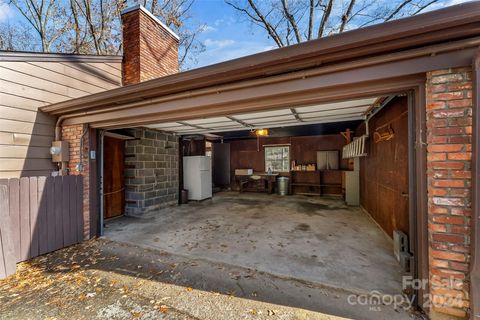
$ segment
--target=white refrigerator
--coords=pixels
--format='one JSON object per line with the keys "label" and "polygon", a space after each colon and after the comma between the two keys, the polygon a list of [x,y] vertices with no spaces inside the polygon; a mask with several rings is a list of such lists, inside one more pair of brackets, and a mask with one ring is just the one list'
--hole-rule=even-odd
{"label": "white refrigerator", "polygon": [[203,156],[187,156],[183,158],[183,175],[184,189],[188,190],[188,200],[201,200],[213,197],[212,196],[212,186],[211,157]]}

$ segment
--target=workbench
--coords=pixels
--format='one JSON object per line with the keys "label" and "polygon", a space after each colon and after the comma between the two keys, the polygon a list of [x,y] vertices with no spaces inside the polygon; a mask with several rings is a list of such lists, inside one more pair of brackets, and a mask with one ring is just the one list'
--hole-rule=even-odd
{"label": "workbench", "polygon": [[248,191],[253,192],[265,192],[270,194],[274,192],[275,188],[276,179],[279,175],[275,173],[271,174],[265,173],[254,173],[251,175],[235,175],[235,180],[239,188],[240,192]]}

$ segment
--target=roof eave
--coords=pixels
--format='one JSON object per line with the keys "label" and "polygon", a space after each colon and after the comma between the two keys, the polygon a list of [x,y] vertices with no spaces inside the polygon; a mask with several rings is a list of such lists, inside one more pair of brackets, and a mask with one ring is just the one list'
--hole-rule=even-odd
{"label": "roof eave", "polygon": [[78,63],[87,62],[120,63],[122,60],[122,55],[100,55],[57,53],[30,52],[26,51],[4,51],[0,50],[0,61],[5,62],[76,62]]}
{"label": "roof eave", "polygon": [[[42,111],[58,115],[68,113],[74,106],[77,111],[79,107],[90,108],[114,103],[111,99],[124,102],[134,101],[142,98],[167,94],[237,81],[294,71],[303,68],[314,67],[324,63],[326,57],[333,57],[331,63],[335,63],[335,56],[347,52],[350,60],[385,52],[388,43],[401,43],[401,47],[394,49],[399,51],[411,48],[414,44],[418,46],[450,41],[460,38],[466,38],[478,34],[480,26],[480,0],[434,11],[420,15],[355,30],[283,48],[256,54],[184,72],[148,81],[42,107]],[[307,65],[306,61],[312,64]]]}

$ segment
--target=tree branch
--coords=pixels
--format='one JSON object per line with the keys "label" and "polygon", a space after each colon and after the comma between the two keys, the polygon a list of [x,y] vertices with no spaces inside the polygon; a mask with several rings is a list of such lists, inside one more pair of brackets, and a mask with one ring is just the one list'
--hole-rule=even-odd
{"label": "tree branch", "polygon": [[311,40],[312,39],[313,31],[314,11],[314,7],[315,9],[314,1],[316,0],[310,0],[309,7],[308,27],[307,40]]}
{"label": "tree branch", "polygon": [[300,43],[302,40],[298,27],[293,16],[290,12],[288,8],[288,0],[282,0],[282,5],[285,17],[286,17],[288,22],[293,30],[297,43]]}
{"label": "tree branch", "polygon": [[327,23],[330,18],[330,17],[332,10],[334,0],[329,0],[329,1],[325,10],[324,11],[320,24],[318,32],[318,38],[319,38],[323,37],[324,31]]}
{"label": "tree branch", "polygon": [[399,13],[404,7],[412,1],[413,0],[406,0],[401,3],[401,4],[397,6],[397,8],[393,10],[393,12],[384,19],[384,21],[388,21],[395,17],[395,15]]}
{"label": "tree branch", "polygon": [[355,0],[351,0],[346,12],[345,13],[342,17],[342,22],[340,27],[339,32],[343,32],[347,24],[350,19],[351,13],[355,4],[356,1]]}

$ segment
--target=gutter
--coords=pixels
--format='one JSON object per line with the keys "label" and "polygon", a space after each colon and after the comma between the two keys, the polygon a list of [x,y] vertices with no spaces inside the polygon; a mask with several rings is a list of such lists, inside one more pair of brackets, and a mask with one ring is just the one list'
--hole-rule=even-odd
{"label": "gutter", "polygon": [[[205,95],[247,88],[253,88],[261,85],[272,84],[293,80],[304,79],[320,75],[381,64],[426,56],[436,55],[457,50],[460,48],[464,49],[480,46],[480,36],[475,38],[437,45],[396,53],[383,55],[381,56],[329,66],[284,74],[270,77],[217,86],[197,90],[185,91],[180,93],[151,98],[119,105],[112,103],[109,106],[93,108],[89,106],[87,110],[81,111],[80,106],[76,112],[67,113],[69,110],[63,112],[59,110],[49,112],[55,115],[61,114],[59,119],[65,120],[77,117],[95,115],[103,113],[134,108],[186,98],[192,98]],[[41,110],[48,113],[48,107],[56,107],[52,106],[42,107]],[[116,96],[113,91],[112,97]]]}
{"label": "gutter", "polygon": [[44,52],[40,53],[36,52],[20,51],[6,51],[0,50],[0,61],[5,62],[55,62],[96,63],[100,62],[103,63],[121,63],[123,58],[122,56],[118,55],[97,55],[79,54],[57,53],[48,53]]}

